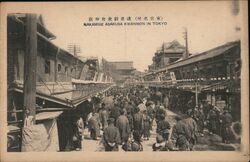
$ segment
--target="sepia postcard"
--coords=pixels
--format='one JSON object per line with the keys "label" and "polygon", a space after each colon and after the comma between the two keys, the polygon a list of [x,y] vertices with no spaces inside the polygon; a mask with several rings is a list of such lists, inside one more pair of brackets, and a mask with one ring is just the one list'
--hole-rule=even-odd
{"label": "sepia postcard", "polygon": [[1,51],[0,68],[0,100],[1,104],[0,119],[1,136],[0,145],[0,161],[6,162],[53,161],[122,161],[138,161],[142,162],[161,161],[205,161],[210,162],[225,161],[240,162],[249,161],[249,84],[248,1],[242,0],[208,1],[106,1],[92,2],[87,1],[77,2],[0,2],[0,47]]}

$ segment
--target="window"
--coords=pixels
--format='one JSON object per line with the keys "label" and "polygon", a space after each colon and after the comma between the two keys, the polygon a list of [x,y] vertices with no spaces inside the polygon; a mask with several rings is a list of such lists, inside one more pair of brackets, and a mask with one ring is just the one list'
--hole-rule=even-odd
{"label": "window", "polygon": [[58,64],[58,69],[57,67],[58,71],[59,72],[60,72],[62,67],[61,64]]}
{"label": "window", "polygon": [[67,65],[65,68],[65,73],[67,73],[68,69]]}
{"label": "window", "polygon": [[50,72],[50,61],[49,60],[45,60],[45,74],[49,74]]}
{"label": "window", "polygon": [[74,69],[75,68],[71,68],[71,73],[73,73]]}

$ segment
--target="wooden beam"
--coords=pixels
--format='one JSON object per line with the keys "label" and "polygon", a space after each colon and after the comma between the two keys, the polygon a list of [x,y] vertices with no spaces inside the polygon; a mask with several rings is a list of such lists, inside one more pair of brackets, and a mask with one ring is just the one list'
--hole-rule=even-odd
{"label": "wooden beam", "polygon": [[27,14],[26,17],[26,39],[25,46],[24,67],[24,109],[25,111],[24,116],[24,120],[31,117],[33,125],[35,123],[36,105],[36,77],[37,57],[37,18],[36,14]]}

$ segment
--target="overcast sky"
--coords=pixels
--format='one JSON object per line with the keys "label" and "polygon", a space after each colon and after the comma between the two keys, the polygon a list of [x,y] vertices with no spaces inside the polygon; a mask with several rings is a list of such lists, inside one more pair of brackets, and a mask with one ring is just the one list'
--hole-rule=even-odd
{"label": "overcast sky", "polygon": [[[9,12],[32,12],[42,14],[46,27],[58,37],[53,42],[66,50],[69,43],[75,43],[81,46],[81,55],[86,56],[92,56],[103,57],[110,61],[134,61],[134,67],[141,71],[148,68],[146,67],[152,63],[152,58],[156,50],[164,42],[168,42],[174,40],[178,41],[184,45],[183,32],[186,26],[188,30],[189,51],[192,53],[202,52],[228,42],[236,40],[240,38],[240,31],[236,31],[235,28],[240,26],[239,22],[240,17],[232,13],[232,2],[228,1],[218,1],[204,2],[200,1],[190,2],[160,2],[156,3],[148,2],[125,2],[109,3],[105,2],[97,3],[77,3],[73,4],[69,3],[41,3],[30,6],[23,4],[19,4],[16,9],[9,7]],[[98,27],[84,27],[83,23],[87,21],[89,17],[107,17],[109,16],[115,17],[128,16],[162,16],[164,21],[168,23],[166,26],[130,26]]]}

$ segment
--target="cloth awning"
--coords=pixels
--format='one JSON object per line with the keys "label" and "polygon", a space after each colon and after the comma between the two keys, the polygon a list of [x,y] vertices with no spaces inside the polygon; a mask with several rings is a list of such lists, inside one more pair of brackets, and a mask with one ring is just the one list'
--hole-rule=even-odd
{"label": "cloth awning", "polygon": [[16,132],[20,131],[20,128],[16,126],[12,125],[8,125],[7,129],[8,127],[8,132]]}
{"label": "cloth awning", "polygon": [[63,111],[57,111],[53,112],[43,112],[36,114],[36,120],[40,120],[53,119],[57,118]]}
{"label": "cloth awning", "polygon": [[205,91],[207,92],[212,91],[210,92],[217,91],[223,91],[233,93],[240,93],[240,79],[239,81],[235,81],[227,80],[228,81],[221,82],[214,84],[213,84],[202,89],[201,91]]}

